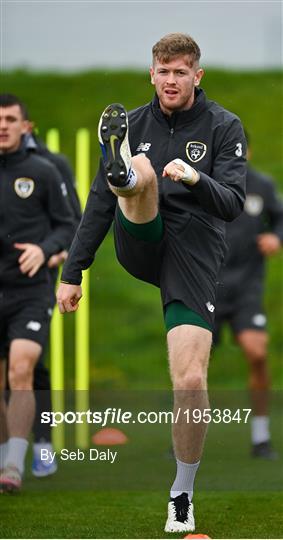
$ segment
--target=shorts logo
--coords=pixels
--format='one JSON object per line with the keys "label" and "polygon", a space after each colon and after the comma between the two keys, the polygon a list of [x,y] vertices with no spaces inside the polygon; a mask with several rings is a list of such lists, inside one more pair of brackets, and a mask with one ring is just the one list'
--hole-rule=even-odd
{"label": "shorts logo", "polygon": [[256,216],[260,215],[263,209],[264,204],[263,199],[262,197],[256,194],[248,194],[246,197],[245,206],[244,204],[244,209],[247,214],[251,216]]}
{"label": "shorts logo", "polygon": [[213,313],[215,309],[215,306],[210,303],[212,302],[208,301],[206,304],[206,306],[208,310],[209,311]]}
{"label": "shorts logo", "polygon": [[186,153],[188,158],[194,163],[195,163],[201,160],[205,155],[207,150],[207,146],[204,143],[196,141],[191,141],[193,142],[188,142],[186,146]]}
{"label": "shorts logo", "polygon": [[258,313],[259,314],[255,314],[252,319],[253,324],[258,327],[264,327],[266,323],[266,316],[264,314]]}
{"label": "shorts logo", "polygon": [[22,177],[24,178],[19,178],[15,180],[14,184],[14,188],[16,193],[20,198],[25,199],[27,198],[33,193],[34,189],[34,180],[33,180],[29,178]]}
{"label": "shorts logo", "polygon": [[40,323],[36,321],[29,321],[26,326],[27,329],[37,332],[39,331],[41,327],[41,323]]}

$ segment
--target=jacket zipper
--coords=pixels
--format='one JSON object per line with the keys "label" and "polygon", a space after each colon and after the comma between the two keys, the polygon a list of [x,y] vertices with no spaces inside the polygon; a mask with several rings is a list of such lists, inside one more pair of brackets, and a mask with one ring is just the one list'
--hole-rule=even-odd
{"label": "jacket zipper", "polygon": [[169,130],[170,135],[167,149],[168,157],[167,163],[179,156],[173,155],[175,156],[171,156],[171,147],[173,143],[174,136],[175,130],[172,126]]}

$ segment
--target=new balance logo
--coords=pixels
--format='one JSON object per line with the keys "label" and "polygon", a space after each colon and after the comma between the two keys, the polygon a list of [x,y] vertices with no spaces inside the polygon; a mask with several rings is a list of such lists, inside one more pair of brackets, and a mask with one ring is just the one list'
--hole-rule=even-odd
{"label": "new balance logo", "polygon": [[151,145],[151,143],[145,143],[141,142],[137,148],[136,152],[146,152],[150,149]]}
{"label": "new balance logo", "polygon": [[62,182],[61,185],[61,189],[63,197],[66,197],[68,195],[67,188],[65,182]]}
{"label": "new balance logo", "polygon": [[212,303],[208,301],[206,304],[207,309],[211,312],[214,312],[215,308],[215,306],[211,304]]}
{"label": "new balance logo", "polygon": [[255,314],[252,319],[253,324],[256,326],[260,327],[264,327],[266,323],[266,316],[264,314],[258,313],[260,314]]}
{"label": "new balance logo", "polygon": [[36,332],[40,330],[41,326],[41,323],[40,323],[36,321],[29,321],[26,326],[26,328]]}

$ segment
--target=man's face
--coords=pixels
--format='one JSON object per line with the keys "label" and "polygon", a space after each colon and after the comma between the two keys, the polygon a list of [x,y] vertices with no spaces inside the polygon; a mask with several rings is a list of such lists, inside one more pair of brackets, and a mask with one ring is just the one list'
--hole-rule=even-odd
{"label": "man's face", "polygon": [[189,109],[192,105],[194,101],[194,92],[195,86],[198,86],[203,75],[204,71],[198,67],[196,62],[192,64],[189,55],[175,57],[166,63],[155,60],[153,67],[150,68],[151,81],[155,88],[159,99],[161,110],[166,114],[170,115],[175,111]]}
{"label": "man's face", "polygon": [[23,119],[21,110],[18,105],[13,105],[6,107],[0,107],[0,152],[4,153],[8,153],[16,151],[19,147],[21,142],[21,137],[27,130],[28,122]]}

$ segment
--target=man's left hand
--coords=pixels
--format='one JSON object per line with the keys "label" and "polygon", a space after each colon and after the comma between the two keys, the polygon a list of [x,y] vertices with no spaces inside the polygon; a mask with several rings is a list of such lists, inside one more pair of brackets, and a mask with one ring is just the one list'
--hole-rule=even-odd
{"label": "man's left hand", "polygon": [[53,255],[49,258],[49,259],[47,264],[49,268],[56,268],[60,266],[60,264],[64,263],[67,258],[68,254],[69,253],[65,250]]}
{"label": "man's left hand", "polygon": [[281,244],[279,237],[275,234],[271,233],[264,233],[257,236],[257,244],[258,248],[262,255],[267,256],[275,254],[280,250]]}
{"label": "man's left hand", "polygon": [[38,245],[34,244],[26,243],[15,243],[14,246],[17,249],[23,251],[18,260],[20,266],[20,270],[23,274],[27,274],[29,277],[33,277],[44,263],[45,261],[45,256],[42,249]]}

